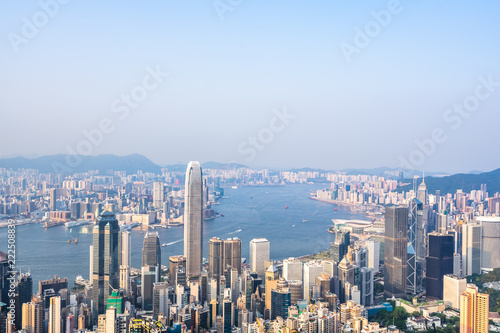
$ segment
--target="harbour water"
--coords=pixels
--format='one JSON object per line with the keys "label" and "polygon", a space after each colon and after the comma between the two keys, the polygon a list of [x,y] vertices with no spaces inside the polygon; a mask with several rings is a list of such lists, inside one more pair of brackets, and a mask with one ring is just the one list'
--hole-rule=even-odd
{"label": "harbour water", "polygon": [[[362,216],[353,214],[345,207],[340,207],[335,211],[336,205],[309,199],[310,192],[326,187],[324,185],[289,185],[276,187],[255,187],[225,188],[225,198],[220,200],[220,205],[212,206],[216,211],[225,215],[204,223],[204,258],[208,253],[208,240],[212,237],[228,238],[237,237],[242,240],[242,256],[248,258],[250,239],[263,237],[271,241],[271,259],[283,259],[291,256],[296,257],[318,252],[327,248],[334,236],[326,230],[332,224],[331,219],[366,219]],[[71,288],[76,276],[80,274],[85,278],[89,278],[89,247],[92,243],[92,226],[81,226],[68,229],[63,226],[43,229],[40,224],[21,225],[16,228],[16,266],[24,272],[30,270],[33,280],[35,293],[38,289],[38,281],[51,278],[55,275],[67,277]],[[162,248],[162,265],[168,265],[168,256],[183,254],[183,226],[167,229],[161,228],[155,229],[159,233],[160,241],[169,245]],[[135,227],[132,231],[132,266],[140,269],[142,245],[145,231]],[[7,228],[1,228],[0,233],[0,250],[6,252],[7,236]],[[78,244],[68,243],[74,237],[78,237]]]}

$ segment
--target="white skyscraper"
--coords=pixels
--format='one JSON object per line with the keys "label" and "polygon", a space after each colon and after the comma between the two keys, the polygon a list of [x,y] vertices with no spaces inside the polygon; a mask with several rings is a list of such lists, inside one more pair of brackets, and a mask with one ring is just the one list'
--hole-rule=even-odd
{"label": "white skyscraper", "polygon": [[154,208],[158,209],[162,208],[164,192],[164,185],[163,181],[154,181],[153,188],[153,204]]}
{"label": "white skyscraper", "polygon": [[368,268],[372,268],[374,270],[374,274],[379,272],[380,252],[380,242],[376,240],[372,239],[370,239],[365,243],[368,251]]}
{"label": "white skyscraper", "polygon": [[265,261],[270,259],[270,243],[267,239],[263,238],[257,238],[250,241],[250,271],[255,272],[260,276],[265,276]]}
{"label": "white skyscraper", "polygon": [[463,276],[466,276],[474,274],[481,274],[481,246],[482,228],[480,224],[464,224],[462,227],[462,272]]}
{"label": "white skyscraper", "polygon": [[302,262],[299,260],[295,258],[288,258],[283,261],[283,275],[284,279],[288,281],[295,280],[302,280],[302,275],[303,271],[302,266]]}
{"label": "white skyscraper", "polygon": [[304,294],[303,296],[305,300],[309,300],[309,291],[312,286],[315,285],[316,281],[316,277],[320,276],[322,272],[323,274],[324,269],[323,265],[322,265],[318,262],[314,261],[310,261],[304,264],[304,269],[303,288]]}
{"label": "white skyscraper", "polygon": [[120,252],[119,254],[121,258],[120,265],[126,265],[130,267],[131,267],[131,233],[128,231],[121,231],[120,234]]}
{"label": "white skyscraper", "polygon": [[49,313],[48,332],[49,333],[61,333],[61,297],[59,296],[55,296],[50,299]]}
{"label": "white skyscraper", "polygon": [[203,198],[202,175],[202,170],[199,162],[195,161],[190,161],[187,167],[185,185],[185,197],[184,220],[184,255],[186,258],[186,277],[190,279],[199,277],[201,274],[203,250]]}

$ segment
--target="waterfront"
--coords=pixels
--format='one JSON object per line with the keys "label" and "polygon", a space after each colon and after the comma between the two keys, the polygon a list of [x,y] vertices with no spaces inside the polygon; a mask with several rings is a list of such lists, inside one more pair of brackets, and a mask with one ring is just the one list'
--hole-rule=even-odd
{"label": "waterfront", "polygon": [[[242,240],[242,256],[248,259],[249,241],[254,238],[265,237],[271,242],[271,259],[283,259],[290,256],[303,256],[326,249],[334,236],[326,230],[332,224],[331,219],[365,219],[364,215],[351,214],[348,207],[342,207],[310,199],[310,192],[323,188],[326,185],[289,185],[285,186],[225,188],[225,198],[219,201],[220,205],[214,206],[215,210],[226,215],[204,223],[204,258],[208,253],[208,239],[215,236],[222,238],[237,237]],[[44,230],[40,224],[29,224],[16,227],[16,251],[17,259],[16,266],[24,271],[31,270],[34,284],[34,291],[38,291],[38,280],[52,278],[54,274],[68,278],[71,287],[76,276],[80,274],[87,279],[89,274],[89,246],[92,242],[92,226],[84,226],[67,229],[62,225]],[[183,226],[166,229],[161,228],[154,230],[159,233],[160,242],[169,244],[162,248],[162,264],[167,266],[169,256],[183,253]],[[132,231],[132,266],[137,268],[141,267],[141,254],[144,231],[135,227]],[[0,230],[0,242],[7,245],[7,227]],[[78,244],[67,243],[73,237],[78,237]],[[335,213],[334,207],[339,207]]]}

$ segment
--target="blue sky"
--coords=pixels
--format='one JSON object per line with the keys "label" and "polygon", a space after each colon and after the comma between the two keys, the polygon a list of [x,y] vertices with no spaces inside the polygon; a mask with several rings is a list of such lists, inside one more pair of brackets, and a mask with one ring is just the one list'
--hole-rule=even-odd
{"label": "blue sky", "polygon": [[[2,123],[0,156],[37,154],[44,155],[76,151],[87,139],[82,132],[97,128],[103,119],[112,120],[112,129],[90,146],[90,154],[113,153],[120,155],[140,152],[160,164],[198,160],[235,161],[254,166],[280,167],[363,168],[383,166],[399,167],[404,159],[420,170],[454,172],[476,170],[490,170],[500,167],[500,157],[491,143],[498,142],[500,87],[496,87],[460,124],[443,120],[446,111],[474,94],[482,78],[500,81],[499,3],[492,0],[476,3],[444,1],[374,1],[359,3],[348,1],[258,1],[238,0],[120,2],[116,1],[70,1],[63,5],[27,39],[23,33],[24,19],[34,24],[34,17],[43,19],[44,8],[57,1],[6,1],[0,3],[0,104]],[[113,103],[142,83],[149,69],[159,68],[169,74],[122,120],[113,110]],[[341,49],[342,42],[355,46],[356,31],[371,25],[377,28],[368,44],[347,60]],[[376,22],[373,12],[388,11],[391,6],[398,8],[385,27]],[[295,116],[277,130],[271,125],[278,109]],[[447,138],[423,149],[414,142],[430,140],[435,129],[440,129]],[[13,47],[13,36],[25,38],[23,43]],[[221,18],[214,3],[228,9]],[[253,146],[250,137],[257,137],[259,149]]]}

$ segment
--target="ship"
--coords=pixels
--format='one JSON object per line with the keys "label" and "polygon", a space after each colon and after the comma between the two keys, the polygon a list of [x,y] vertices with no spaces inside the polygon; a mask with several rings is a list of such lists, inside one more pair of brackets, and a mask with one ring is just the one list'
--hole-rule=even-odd
{"label": "ship", "polygon": [[165,247],[169,244],[164,243],[160,246]]}
{"label": "ship", "polygon": [[66,242],[70,243],[74,243],[77,244],[78,242],[77,236],[76,238],[74,238],[73,240],[69,240]]}
{"label": "ship", "polygon": [[79,221],[72,221],[64,223],[65,227],[67,228],[78,227],[76,226],[86,225],[91,223],[91,221],[87,220],[81,220]]}
{"label": "ship", "polygon": [[289,206],[285,205],[285,209],[288,209],[288,207]]}

